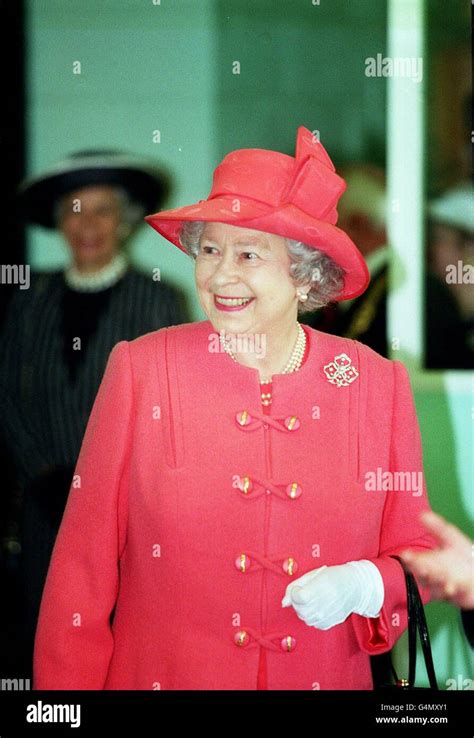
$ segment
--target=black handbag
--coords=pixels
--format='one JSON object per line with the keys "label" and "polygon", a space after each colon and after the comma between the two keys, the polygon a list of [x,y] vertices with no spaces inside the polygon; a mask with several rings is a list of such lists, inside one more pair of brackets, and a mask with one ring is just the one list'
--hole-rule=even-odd
{"label": "black handbag", "polygon": [[[428,629],[423,604],[415,578],[407,569],[399,556],[390,556],[399,561],[403,569],[405,577],[407,597],[409,660],[409,670],[408,679],[399,679],[396,672],[391,659],[390,660],[390,667],[395,683],[387,683],[375,686],[375,689],[392,690],[398,691],[402,690],[425,689],[439,690],[436,677],[433,660]],[[417,632],[420,637],[425,665],[430,687],[424,688],[415,686],[417,653]]]}

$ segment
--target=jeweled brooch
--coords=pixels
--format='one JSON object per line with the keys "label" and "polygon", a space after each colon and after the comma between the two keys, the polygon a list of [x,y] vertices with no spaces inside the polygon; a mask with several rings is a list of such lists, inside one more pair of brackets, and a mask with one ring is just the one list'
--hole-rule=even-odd
{"label": "jeweled brooch", "polygon": [[346,386],[353,382],[359,375],[358,370],[353,366],[350,358],[344,353],[342,353],[334,358],[330,363],[324,366],[324,371],[330,383],[334,384],[339,387]]}

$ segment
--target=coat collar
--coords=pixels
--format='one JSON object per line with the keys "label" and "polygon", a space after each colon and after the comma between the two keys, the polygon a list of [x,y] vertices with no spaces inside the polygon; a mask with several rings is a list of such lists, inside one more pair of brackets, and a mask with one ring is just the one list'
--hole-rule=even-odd
{"label": "coat collar", "polygon": [[[366,413],[369,384],[369,365],[377,373],[388,361],[359,342],[325,333],[305,325],[309,339],[307,357],[299,371],[289,374],[273,375],[271,415],[300,412],[312,419],[313,409],[320,408],[322,414],[329,408],[339,421],[347,425],[351,441],[348,450],[349,462],[356,480],[360,482],[364,466],[362,438],[366,432]],[[208,403],[223,407],[230,402],[229,413],[247,409],[261,409],[259,370],[236,363],[225,351],[209,352],[210,339],[217,333],[209,320],[164,328],[154,333],[158,371],[162,384],[162,392],[176,421],[176,429],[185,421],[184,403],[198,401],[204,388]],[[340,354],[346,354],[357,371],[357,378],[350,383],[341,385],[329,381],[326,369]],[[173,465],[180,466],[185,455],[178,432],[173,450]]]}
{"label": "coat collar", "polygon": [[[316,378],[322,383],[331,385],[340,392],[349,386],[340,387],[329,379],[330,373],[325,367],[332,364],[341,354],[345,354],[349,359],[353,367],[359,372],[359,352],[355,341],[322,332],[307,325],[303,325],[307,338],[307,353],[304,363],[297,372],[273,375],[273,388],[277,394],[280,390],[287,394],[301,394],[302,388],[313,386]],[[192,350],[193,360],[205,366],[210,376],[227,375],[239,386],[255,388],[259,392],[260,379],[258,370],[235,362],[222,348],[217,339],[218,334],[210,320],[184,324],[166,329],[174,332],[178,347],[184,350],[187,356]],[[211,344],[219,346],[217,351],[210,351]],[[349,383],[354,385],[358,383],[358,378]]]}

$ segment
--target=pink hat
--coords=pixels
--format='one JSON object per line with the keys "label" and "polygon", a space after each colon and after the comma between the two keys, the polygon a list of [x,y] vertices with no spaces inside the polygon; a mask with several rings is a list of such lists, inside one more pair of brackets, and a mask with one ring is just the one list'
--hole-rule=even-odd
{"label": "pink hat", "polygon": [[145,220],[163,236],[184,251],[179,241],[180,231],[184,221],[224,222],[231,225],[263,231],[300,241],[325,253],[345,269],[344,288],[337,300],[352,299],[364,292],[370,280],[368,269],[362,255],[348,235],[336,226],[338,216],[336,206],[346,187],[345,181],[335,172],[335,168],[324,147],[309,130],[302,126],[297,130],[296,157],[265,149],[241,149],[228,153],[214,171],[212,190],[207,199],[191,205],[146,216]]}

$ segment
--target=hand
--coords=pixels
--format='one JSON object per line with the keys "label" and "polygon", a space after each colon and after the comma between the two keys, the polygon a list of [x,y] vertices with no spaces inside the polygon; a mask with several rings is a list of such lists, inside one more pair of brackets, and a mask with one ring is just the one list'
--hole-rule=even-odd
{"label": "hand", "polygon": [[426,552],[404,551],[400,556],[414,575],[418,578],[421,585],[429,588],[433,599],[438,600],[445,600],[463,609],[474,609],[473,543],[460,530],[440,516],[431,511],[425,511],[420,518],[426,528],[436,539],[439,544],[438,548]]}
{"label": "hand", "polygon": [[306,573],[288,585],[282,603],[282,607],[293,606],[297,614],[307,625],[326,630],[345,621],[350,614],[355,613],[369,617],[377,617],[383,604],[384,593],[383,580],[377,567],[371,561],[364,560],[333,566],[323,566]]}

